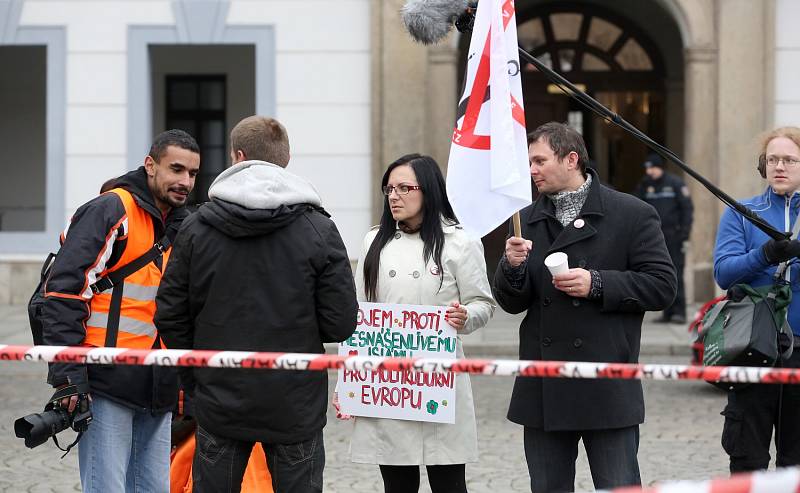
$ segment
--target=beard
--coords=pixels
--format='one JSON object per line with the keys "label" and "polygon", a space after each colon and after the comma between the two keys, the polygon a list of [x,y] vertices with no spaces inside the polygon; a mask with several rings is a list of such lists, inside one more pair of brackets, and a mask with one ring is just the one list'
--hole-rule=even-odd
{"label": "beard", "polygon": [[[182,207],[186,204],[190,190],[185,187],[179,186],[171,186],[164,192],[160,194],[159,199],[163,202],[174,208]],[[186,194],[182,196],[175,196],[169,192],[173,192]]]}

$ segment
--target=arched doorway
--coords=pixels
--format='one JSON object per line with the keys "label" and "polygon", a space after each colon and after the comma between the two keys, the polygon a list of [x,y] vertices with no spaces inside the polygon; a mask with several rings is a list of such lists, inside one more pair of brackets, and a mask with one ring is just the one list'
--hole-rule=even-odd
{"label": "arched doorway", "polygon": [[[518,34],[520,45],[529,52],[582,88],[605,105],[658,141],[663,141],[665,134],[664,101],[665,71],[661,55],[654,42],[630,20],[598,5],[558,3],[521,12],[518,21]],[[622,191],[631,191],[641,175],[640,169],[630,164],[643,162],[646,151],[634,138],[593,116],[547,80],[534,66],[529,64],[525,68],[523,83],[527,125],[530,130],[550,120],[567,121],[583,134],[596,168],[605,182]]]}
{"label": "arched doorway", "polygon": [[[666,143],[681,153],[683,120],[682,97],[682,47],[678,29],[670,15],[656,2],[620,0],[612,3],[590,0],[580,2],[517,0],[518,39],[521,46],[599,101],[659,142]],[[567,122],[583,134],[590,156],[603,182],[621,191],[631,192],[643,174],[641,166],[648,151],[646,147],[623,131],[599,118],[563,93],[532,65],[526,65],[523,74],[523,94],[528,131],[549,120]],[[501,253],[508,228],[504,225],[483,239],[490,277]],[[469,38],[463,36],[459,44],[463,52],[468,48]],[[652,27],[654,19],[666,28]]]}

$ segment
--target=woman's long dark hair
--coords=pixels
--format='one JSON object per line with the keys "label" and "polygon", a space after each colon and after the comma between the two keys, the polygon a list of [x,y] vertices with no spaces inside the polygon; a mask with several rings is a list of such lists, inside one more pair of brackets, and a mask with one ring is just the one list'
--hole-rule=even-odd
{"label": "woman's long dark hair", "polygon": [[[423,254],[425,263],[432,258],[438,270],[440,278],[440,286],[443,279],[443,268],[441,262],[442,251],[444,244],[444,234],[442,228],[442,219],[455,225],[458,221],[446,194],[445,181],[437,163],[432,157],[418,154],[408,154],[391,163],[383,175],[381,187],[386,186],[391,172],[399,166],[406,165],[410,166],[414,172],[423,196],[422,210],[423,214],[420,236],[424,243]],[[380,255],[383,248],[394,236],[396,229],[396,223],[391,214],[388,197],[384,195],[384,204],[379,229],[365,257],[363,269],[366,297],[368,301],[376,301]]]}

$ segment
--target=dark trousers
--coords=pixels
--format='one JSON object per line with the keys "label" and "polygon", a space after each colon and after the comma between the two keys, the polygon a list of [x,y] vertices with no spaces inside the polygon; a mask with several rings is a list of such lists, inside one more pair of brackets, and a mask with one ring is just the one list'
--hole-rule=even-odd
{"label": "dark trousers", "polygon": [[[465,481],[465,464],[454,464],[450,465],[438,465],[426,466],[430,486],[432,493],[467,493]],[[380,469],[384,484],[384,493],[418,493],[420,482],[420,466],[402,466],[380,465]]]}
{"label": "dark trousers", "polygon": [[674,234],[670,237],[665,237],[667,249],[676,270],[677,282],[677,290],[676,297],[672,305],[664,311],[664,316],[668,318],[675,315],[686,317],[686,306],[684,282],[684,276],[683,276],[685,261],[685,253],[683,247],[683,241]]}
{"label": "dark trousers", "polygon": [[[776,462],[777,467],[800,465],[800,385],[752,384],[740,390],[729,392],[727,405],[722,413],[726,417],[721,440],[723,448],[730,458],[730,469],[731,473],[767,469],[770,461],[770,446],[774,429],[777,455]],[[794,354],[782,366],[793,368],[800,368],[800,348],[795,347]]]}
{"label": "dark trousers", "polygon": [[[193,489],[194,493],[209,493],[240,492],[242,479],[255,442],[240,441],[215,435],[198,426],[196,436],[196,448],[192,467]],[[261,442],[272,478],[273,489],[277,493],[296,493],[321,492],[325,459],[323,435],[321,430],[315,437],[307,441],[291,444],[272,444]]]}
{"label": "dark trousers", "polygon": [[578,453],[578,443],[581,438],[585,447],[595,489],[610,489],[621,486],[640,485],[641,481],[637,456],[639,443],[639,426],[634,426],[625,428],[581,431],[561,431],[549,432],[525,426],[524,431],[524,443],[526,459],[531,480],[531,489],[532,493],[567,492],[574,492],[575,464]]}

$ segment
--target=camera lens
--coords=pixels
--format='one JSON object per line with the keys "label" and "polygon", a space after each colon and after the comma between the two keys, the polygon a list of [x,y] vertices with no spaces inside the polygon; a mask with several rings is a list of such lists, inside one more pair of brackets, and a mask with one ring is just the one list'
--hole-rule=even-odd
{"label": "camera lens", "polygon": [[52,436],[66,429],[70,424],[69,413],[63,409],[57,408],[44,412],[31,414],[16,420],[14,424],[15,433],[18,438],[23,438],[28,448],[33,448],[44,443]]}

